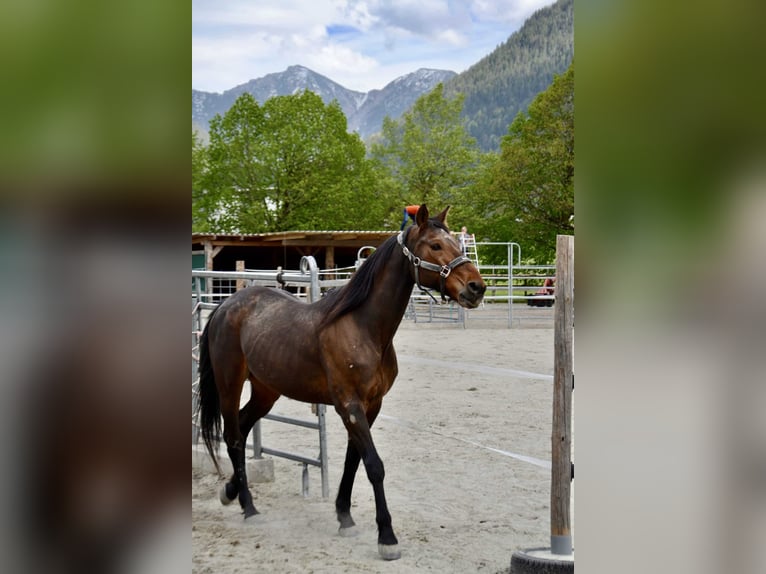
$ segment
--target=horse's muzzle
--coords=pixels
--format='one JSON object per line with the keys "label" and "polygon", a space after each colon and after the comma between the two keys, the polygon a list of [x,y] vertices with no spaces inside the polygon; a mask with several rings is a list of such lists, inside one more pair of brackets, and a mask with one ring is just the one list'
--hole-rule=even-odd
{"label": "horse's muzzle", "polygon": [[481,303],[486,289],[486,284],[482,281],[469,281],[460,293],[458,299],[458,303],[462,306],[470,309],[478,307]]}

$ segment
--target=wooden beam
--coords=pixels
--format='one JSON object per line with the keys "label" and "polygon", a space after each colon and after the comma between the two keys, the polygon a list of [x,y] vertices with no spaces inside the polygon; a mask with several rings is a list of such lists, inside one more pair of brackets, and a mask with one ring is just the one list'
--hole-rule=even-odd
{"label": "wooden beam", "polygon": [[213,246],[211,240],[207,240],[204,242],[205,260],[205,270],[214,270],[213,264],[213,260],[216,255],[222,250],[223,246]]}
{"label": "wooden beam", "polygon": [[312,246],[321,247],[325,247],[329,245],[333,245],[339,247],[360,247],[368,245],[378,246],[384,242],[387,237],[380,238],[374,237],[357,237],[352,239],[328,239],[324,240],[320,239],[305,239],[287,240],[283,241],[284,246],[299,247],[308,247]]}
{"label": "wooden beam", "polygon": [[558,235],[557,239],[554,323],[554,368],[552,436],[551,503],[551,553],[572,555],[571,523],[570,518],[572,469],[571,459],[572,392],[573,382],[573,335],[574,257],[574,236]]}
{"label": "wooden beam", "polygon": [[282,242],[292,240],[301,240],[306,238],[308,236],[304,233],[286,232],[274,236],[274,240]]}
{"label": "wooden beam", "polygon": [[252,243],[245,243],[244,241],[234,240],[215,240],[214,244],[218,247],[226,247],[231,246],[236,247],[245,245],[249,245]]}

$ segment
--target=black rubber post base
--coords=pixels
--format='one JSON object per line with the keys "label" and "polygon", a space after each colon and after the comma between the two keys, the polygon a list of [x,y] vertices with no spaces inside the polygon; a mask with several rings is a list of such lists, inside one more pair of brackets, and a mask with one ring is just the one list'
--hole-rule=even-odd
{"label": "black rubber post base", "polygon": [[[574,560],[557,559],[550,556],[550,548],[535,548],[526,550],[513,552],[511,559],[510,574],[545,574],[574,573]],[[543,557],[539,554],[548,554]]]}

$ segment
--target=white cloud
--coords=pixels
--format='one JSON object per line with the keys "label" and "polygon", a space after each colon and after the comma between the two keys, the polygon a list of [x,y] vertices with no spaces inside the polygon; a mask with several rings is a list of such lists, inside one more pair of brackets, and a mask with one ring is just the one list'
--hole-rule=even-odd
{"label": "white cloud", "polygon": [[397,77],[423,67],[449,69],[460,72],[479,60],[508,38],[530,14],[553,0],[344,0],[232,0],[225,2],[206,0],[193,0],[192,43],[193,88],[209,91],[222,91],[266,74],[282,71],[291,65],[303,65],[340,83],[348,88],[363,91],[382,87]]}
{"label": "white cloud", "polygon": [[396,0],[390,1],[374,0],[369,2],[368,10],[376,19],[376,24],[384,28],[392,27],[408,31],[417,35],[432,36],[446,26],[451,27],[456,23],[451,16],[450,3],[439,0],[419,0],[415,2],[404,0]]}
{"label": "white cloud", "polygon": [[359,73],[368,72],[376,69],[378,65],[377,61],[374,59],[342,46],[331,44],[327,44],[321,48],[318,52],[314,53],[309,67],[317,71],[323,70],[322,74],[329,75],[325,72],[340,73]]}
{"label": "white cloud", "polygon": [[542,7],[553,4],[555,0],[476,0],[475,5],[476,16],[484,20],[498,20],[514,24],[517,28],[530,16]]}
{"label": "white cloud", "polygon": [[337,5],[330,0],[228,0],[223,2],[211,0],[193,0],[192,27],[200,24],[231,28],[252,27],[274,31],[300,30],[310,25],[333,19],[339,11]]}
{"label": "white cloud", "polygon": [[463,34],[455,30],[450,29],[446,29],[439,33],[436,37],[437,40],[456,46],[463,46],[467,44],[468,38]]}

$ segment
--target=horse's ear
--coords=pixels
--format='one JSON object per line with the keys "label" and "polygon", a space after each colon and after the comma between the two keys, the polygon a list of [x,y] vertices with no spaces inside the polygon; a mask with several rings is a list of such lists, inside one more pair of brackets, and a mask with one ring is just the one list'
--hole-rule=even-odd
{"label": "horse's ear", "polygon": [[440,220],[446,227],[446,220],[448,212],[451,206],[449,204],[441,213],[436,216],[436,219]]}
{"label": "horse's ear", "polygon": [[416,217],[416,221],[417,225],[421,227],[427,223],[429,216],[429,212],[427,207],[425,203],[419,207]]}

